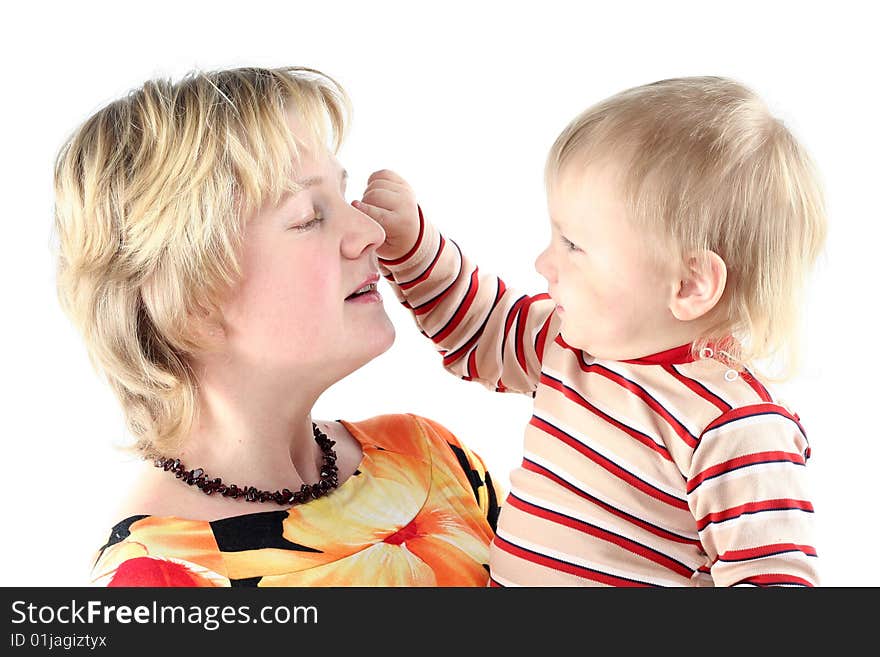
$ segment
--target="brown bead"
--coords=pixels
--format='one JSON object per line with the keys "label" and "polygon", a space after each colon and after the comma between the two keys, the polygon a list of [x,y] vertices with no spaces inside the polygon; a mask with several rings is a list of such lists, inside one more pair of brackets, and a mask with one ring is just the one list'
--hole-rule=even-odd
{"label": "brown bead", "polygon": [[295,491],[285,488],[280,491],[268,492],[252,486],[240,487],[234,484],[225,486],[220,478],[209,478],[201,467],[188,471],[179,459],[163,458],[154,458],[153,465],[171,472],[188,485],[195,485],[207,495],[216,493],[235,499],[243,496],[247,502],[274,502],[280,505],[304,503],[322,496],[338,486],[338,469],[336,465],[337,456],[332,448],[336,443],[330,439],[313,423],[313,434],[316,442],[323,452],[323,462],[320,472],[320,481],[312,484],[302,484],[299,490]]}

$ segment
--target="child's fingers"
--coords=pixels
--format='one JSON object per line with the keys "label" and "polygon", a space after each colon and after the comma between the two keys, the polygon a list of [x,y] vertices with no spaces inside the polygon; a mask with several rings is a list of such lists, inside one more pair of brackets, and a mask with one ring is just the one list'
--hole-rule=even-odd
{"label": "child's fingers", "polygon": [[381,225],[386,225],[390,219],[391,213],[387,210],[362,201],[354,200],[351,205],[362,212]]}
{"label": "child's fingers", "polygon": [[388,169],[382,169],[372,173],[368,179],[368,184],[376,180],[383,180],[405,184],[406,181],[403,178],[393,171]]}
{"label": "child's fingers", "polygon": [[388,210],[393,210],[400,206],[403,200],[404,200],[400,193],[394,190],[382,188],[369,188],[363,195],[362,201],[373,206]]}
{"label": "child's fingers", "polygon": [[411,189],[407,183],[394,181],[387,179],[377,179],[368,183],[365,190],[376,189],[384,189],[402,192],[409,192]]}

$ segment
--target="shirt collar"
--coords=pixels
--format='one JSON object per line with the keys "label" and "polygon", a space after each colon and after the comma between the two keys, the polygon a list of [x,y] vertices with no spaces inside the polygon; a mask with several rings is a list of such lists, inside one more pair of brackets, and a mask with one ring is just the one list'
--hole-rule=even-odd
{"label": "shirt collar", "polygon": [[669,349],[650,355],[634,359],[620,361],[626,363],[646,365],[668,365],[689,363],[695,360],[692,350],[692,344],[688,343],[680,346]]}

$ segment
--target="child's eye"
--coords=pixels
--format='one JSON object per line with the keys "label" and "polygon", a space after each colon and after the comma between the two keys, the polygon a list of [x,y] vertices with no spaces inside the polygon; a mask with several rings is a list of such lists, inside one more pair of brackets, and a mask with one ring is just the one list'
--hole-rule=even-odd
{"label": "child's eye", "polygon": [[574,252],[578,252],[583,251],[579,247],[565,237],[560,234],[560,239],[564,247],[568,250]]}

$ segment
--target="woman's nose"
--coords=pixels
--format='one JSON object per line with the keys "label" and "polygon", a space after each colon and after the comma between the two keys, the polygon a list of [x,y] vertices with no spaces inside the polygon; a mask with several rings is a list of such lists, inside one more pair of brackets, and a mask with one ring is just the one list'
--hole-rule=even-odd
{"label": "woman's nose", "polygon": [[342,244],[343,254],[350,259],[358,258],[365,251],[371,249],[375,250],[384,243],[386,235],[381,225],[362,212],[349,205],[348,211],[350,223]]}

